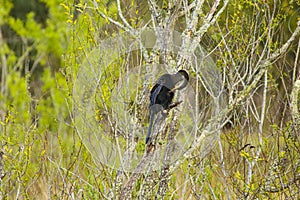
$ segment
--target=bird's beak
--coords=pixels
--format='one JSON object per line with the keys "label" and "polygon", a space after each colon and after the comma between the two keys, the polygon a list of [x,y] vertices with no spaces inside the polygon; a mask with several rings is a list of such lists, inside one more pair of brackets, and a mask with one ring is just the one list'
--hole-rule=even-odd
{"label": "bird's beak", "polygon": [[182,83],[178,85],[179,84],[175,85],[176,86],[169,91],[170,92],[174,92],[176,90],[180,90],[184,88],[185,88],[188,83],[188,79],[187,81],[184,77],[180,82],[183,81]]}
{"label": "bird's beak", "polygon": [[174,88],[169,91],[169,93],[176,91],[179,87],[180,88],[179,86],[175,86]]}

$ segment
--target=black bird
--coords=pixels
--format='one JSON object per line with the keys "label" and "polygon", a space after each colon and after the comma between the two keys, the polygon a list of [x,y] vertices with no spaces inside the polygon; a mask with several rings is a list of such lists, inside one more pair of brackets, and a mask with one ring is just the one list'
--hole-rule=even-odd
{"label": "black bird", "polygon": [[188,73],[184,70],[180,70],[175,74],[165,74],[160,77],[156,82],[156,83],[152,89],[151,88],[149,111],[150,109],[150,119],[147,136],[146,139],[146,144],[149,142],[152,128],[153,124],[154,116],[159,112],[165,110],[167,110],[172,102],[176,90],[180,90],[186,87],[188,83],[189,79],[189,77]]}

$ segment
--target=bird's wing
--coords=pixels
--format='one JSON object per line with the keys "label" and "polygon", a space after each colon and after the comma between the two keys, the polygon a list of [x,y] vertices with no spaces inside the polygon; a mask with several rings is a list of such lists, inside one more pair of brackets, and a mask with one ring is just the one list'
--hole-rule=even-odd
{"label": "bird's wing", "polygon": [[157,98],[157,96],[160,92],[162,88],[165,84],[165,83],[164,79],[161,78],[159,79],[158,80],[153,88],[152,87],[150,98],[150,106],[153,106],[154,105]]}

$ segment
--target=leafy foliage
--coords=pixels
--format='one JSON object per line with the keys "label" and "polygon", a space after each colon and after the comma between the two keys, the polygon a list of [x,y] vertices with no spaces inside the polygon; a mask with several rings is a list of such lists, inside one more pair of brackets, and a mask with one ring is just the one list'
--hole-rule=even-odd
{"label": "leafy foliage", "polygon": [[[122,21],[116,1],[50,0],[30,0],[26,1],[0,0],[0,55],[1,59],[0,114],[0,133],[1,149],[4,153],[3,164],[5,175],[1,180],[0,199],[44,199],[48,198],[61,199],[92,199],[115,198],[120,189],[116,185],[117,170],[95,163],[76,131],[73,122],[72,97],[73,87],[79,67],[90,52],[100,44],[100,40],[106,37],[112,37],[123,31],[113,24],[111,20]],[[294,125],[290,116],[288,100],[295,76],[300,71],[294,66],[299,66],[299,62],[294,64],[295,57],[299,56],[299,47],[296,42],[285,55],[273,62],[267,74],[268,84],[267,110],[262,135],[263,143],[258,142],[260,104],[263,93],[263,81],[261,80],[257,90],[250,93],[251,98],[234,110],[230,124],[221,135],[219,147],[216,146],[210,154],[202,159],[196,151],[194,158],[186,160],[170,177],[165,198],[175,199],[179,198],[222,199],[229,194],[233,198],[273,199],[285,196],[299,197],[300,150],[299,137],[295,137]],[[226,10],[217,21],[217,25],[209,29],[205,36],[210,41],[203,41],[213,53],[219,69],[223,71],[228,92],[236,97],[244,86],[236,76],[237,72],[247,75],[248,71],[255,71],[257,66],[248,64],[258,62],[262,53],[266,57],[277,50],[289,37],[299,21],[299,1],[289,1],[273,2],[244,0],[230,2]],[[122,75],[145,61],[135,52],[129,55],[121,55],[102,70],[101,84],[97,94],[97,115],[100,127],[114,134],[126,135],[121,127],[113,127],[109,122],[109,112],[113,109],[112,96]],[[144,2],[140,3],[133,0],[120,3],[125,17],[133,28],[139,28],[149,24],[151,18]],[[137,93],[143,90],[142,86],[137,86],[137,90],[125,97],[126,107],[131,113],[139,112],[139,122],[147,124],[147,105],[137,105]],[[140,192],[147,183],[147,177],[142,177],[138,182],[133,192],[133,197],[139,197]],[[168,1],[159,1],[164,16],[168,15]],[[144,144],[139,140],[135,150],[142,153],[145,149]],[[176,27],[183,30],[185,18],[181,17]],[[252,175],[249,181],[250,165],[256,159],[256,166],[251,167]],[[258,145],[262,152],[258,159],[255,153]],[[154,184],[151,195],[155,196],[158,185]],[[130,86],[142,85],[141,80],[137,79],[135,85]],[[209,9],[211,4],[208,0],[205,9]],[[194,79],[198,75],[194,72],[190,72]],[[220,149],[224,152],[224,158],[221,157]],[[201,14],[199,22],[204,22]],[[122,87],[120,94],[126,93]],[[210,46],[212,41],[217,46]],[[289,184],[293,179],[296,184]],[[126,137],[121,143],[126,143]],[[107,18],[98,13],[103,13]]]}

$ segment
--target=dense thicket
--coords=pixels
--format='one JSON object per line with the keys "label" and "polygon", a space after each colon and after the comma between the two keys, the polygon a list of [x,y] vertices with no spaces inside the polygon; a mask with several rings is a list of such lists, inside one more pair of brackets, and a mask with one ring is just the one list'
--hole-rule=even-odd
{"label": "dense thicket", "polygon": [[[300,2],[295,0],[271,1],[250,0],[236,1],[176,1],[137,1],[33,0],[0,0],[0,103],[1,199],[44,199],[48,198],[67,199],[97,199],[122,197],[139,198],[152,198],[156,195],[167,198],[181,199],[300,199],[300,156],[299,135],[300,131],[299,102],[300,95],[296,82],[300,77],[300,42],[299,37],[300,17]],[[187,153],[166,169],[167,173],[163,170],[137,176],[131,171],[125,174],[110,166],[98,163],[94,152],[78,132],[74,119],[74,88],[81,67],[87,63],[101,63],[106,54],[113,61],[98,66],[101,72],[95,98],[97,108],[94,114],[100,129],[115,141],[116,134],[120,139],[120,149],[133,145],[134,151],[145,152],[144,136],[138,134],[130,144],[131,128],[141,133],[148,128],[148,90],[161,72],[154,69],[155,64],[169,65],[168,70],[176,71],[178,66],[182,66],[189,71],[191,78],[190,85],[196,93],[194,100],[197,108],[209,114],[199,116],[204,120],[217,113],[205,108],[213,98],[212,89],[205,84],[213,80],[205,80],[207,71],[200,71],[184,53],[164,52],[164,46],[153,46],[143,49],[137,48],[119,55],[114,53],[103,41],[126,33],[131,36],[144,27],[152,29],[159,28],[186,34],[187,40],[177,44],[183,50],[194,48],[191,41],[202,46],[213,61],[222,81],[220,83],[225,110],[219,117],[224,124],[216,129],[213,141],[203,139],[211,121],[196,123],[195,139],[199,144],[187,149]],[[181,119],[175,110],[165,123],[165,130],[172,130],[173,124],[175,132],[189,122]],[[116,108],[130,113],[132,120],[116,119]],[[132,79],[135,84],[127,87],[135,90],[126,91],[119,84]],[[115,95],[125,95],[123,104],[115,104]],[[156,35],[156,44],[167,40]],[[99,55],[95,49],[101,49]]]}

